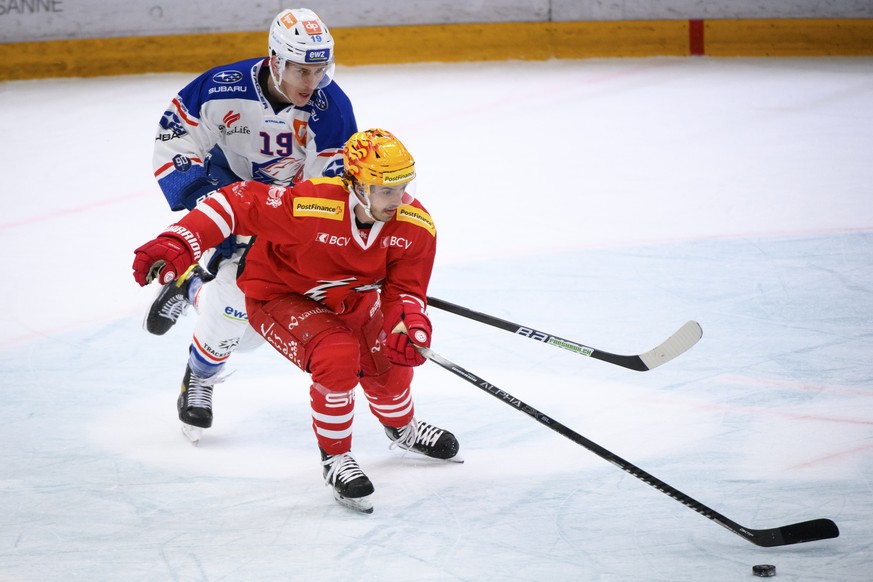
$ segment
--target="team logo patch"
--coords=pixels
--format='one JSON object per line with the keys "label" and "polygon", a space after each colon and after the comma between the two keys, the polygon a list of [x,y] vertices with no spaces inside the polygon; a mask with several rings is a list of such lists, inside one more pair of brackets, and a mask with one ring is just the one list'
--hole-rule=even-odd
{"label": "team logo patch", "polygon": [[222,71],[213,75],[212,80],[217,83],[224,84],[229,84],[236,83],[242,80],[243,76],[241,72],[235,71]]}
{"label": "team logo patch", "polygon": [[181,154],[177,154],[172,160],[176,171],[182,172],[186,172],[192,167],[192,163],[189,158]]}
{"label": "team logo patch", "polygon": [[345,202],[319,198],[309,197],[294,198],[293,207],[293,215],[301,217],[317,217],[340,221],[344,219],[345,206]]}
{"label": "team logo patch", "polygon": [[187,131],[178,115],[171,110],[164,111],[164,113],[159,123],[160,123],[161,128],[170,132],[173,137],[179,137],[187,134]]}
{"label": "team logo patch", "polygon": [[313,95],[310,101],[313,105],[315,107],[321,111],[326,111],[328,107],[327,97],[321,89],[318,89]]}
{"label": "team logo patch", "polygon": [[268,197],[265,204],[274,208],[279,208],[282,204],[282,198],[285,192],[285,188],[280,186],[271,186],[268,191]]}
{"label": "team logo patch", "polygon": [[398,208],[396,219],[401,222],[407,222],[423,228],[428,231],[431,235],[435,236],[435,226],[430,215],[422,210],[410,205],[403,205]]}

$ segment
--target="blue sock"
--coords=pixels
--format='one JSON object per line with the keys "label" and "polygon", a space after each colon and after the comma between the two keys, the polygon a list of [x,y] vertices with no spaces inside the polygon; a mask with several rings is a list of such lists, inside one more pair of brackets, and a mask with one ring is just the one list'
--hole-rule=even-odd
{"label": "blue sock", "polygon": [[224,367],[225,363],[215,364],[206,361],[192,347],[189,351],[189,356],[188,365],[194,374],[203,378],[211,377],[219,374]]}

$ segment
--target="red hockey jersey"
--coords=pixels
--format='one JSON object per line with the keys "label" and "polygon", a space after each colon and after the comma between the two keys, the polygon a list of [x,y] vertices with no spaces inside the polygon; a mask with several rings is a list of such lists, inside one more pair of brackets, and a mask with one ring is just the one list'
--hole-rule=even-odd
{"label": "red hockey jersey", "polygon": [[436,249],[436,230],[430,215],[418,201],[400,207],[391,221],[374,223],[370,229],[358,229],[352,204],[357,202],[339,178],[315,178],[288,188],[255,182],[240,182],[217,190],[177,223],[177,227],[190,231],[202,249],[211,248],[231,234],[254,236],[253,244],[246,256],[238,284],[245,294],[251,298],[267,301],[292,292],[305,295],[324,304],[339,314],[343,312],[343,300],[348,294],[378,288],[382,288],[382,304],[386,308],[398,302],[404,293],[425,301]]}

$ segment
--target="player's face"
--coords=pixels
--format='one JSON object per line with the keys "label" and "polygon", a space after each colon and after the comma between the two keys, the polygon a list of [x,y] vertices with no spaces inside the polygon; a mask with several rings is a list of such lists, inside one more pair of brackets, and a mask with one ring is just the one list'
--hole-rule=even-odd
{"label": "player's face", "polygon": [[375,219],[382,222],[386,222],[392,219],[395,215],[397,210],[405,201],[404,193],[406,189],[406,185],[386,186],[372,185],[370,189],[369,197],[370,201],[370,212]]}
{"label": "player's face", "polygon": [[328,70],[329,65],[310,65],[287,62],[282,77],[281,89],[294,105],[300,107],[305,106]]}

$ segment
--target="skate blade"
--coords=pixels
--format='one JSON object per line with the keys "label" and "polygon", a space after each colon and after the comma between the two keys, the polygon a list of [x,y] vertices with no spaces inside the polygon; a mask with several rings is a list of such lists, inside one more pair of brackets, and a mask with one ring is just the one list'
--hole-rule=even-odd
{"label": "skate blade", "polygon": [[182,422],[181,429],[183,434],[194,446],[198,446],[203,433],[203,428],[197,427],[183,423]]}
{"label": "skate blade", "polygon": [[464,459],[458,454],[450,458],[444,459],[436,457],[432,457],[414,449],[402,447],[398,447],[402,454],[409,453],[413,453],[415,457],[420,457],[434,460],[440,462],[464,463]]}
{"label": "skate blade", "polygon": [[359,498],[352,498],[344,497],[335,492],[334,491],[334,496],[338,503],[350,509],[363,513],[369,514],[373,513],[374,508],[371,499],[372,495]]}

